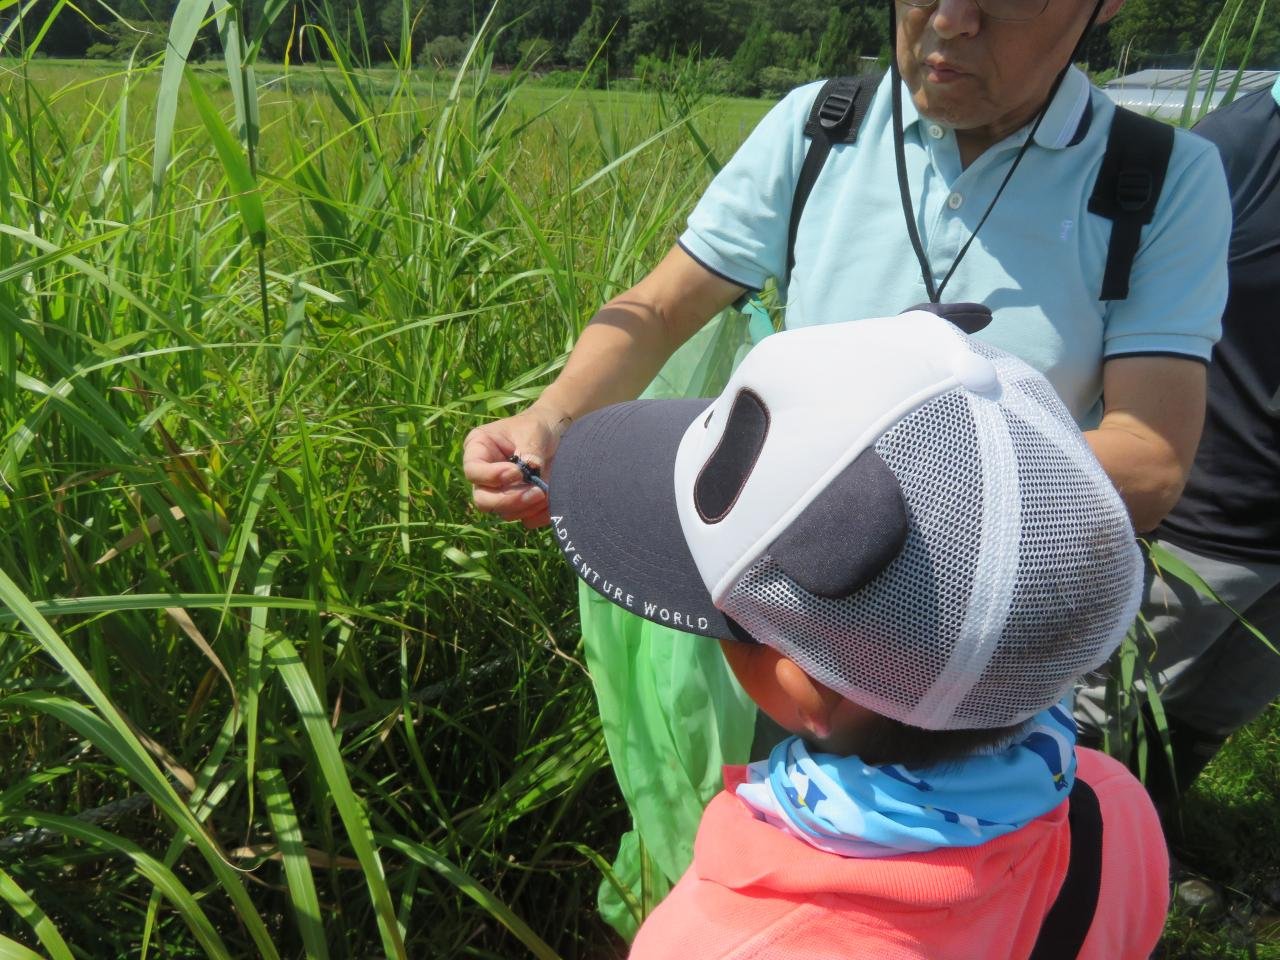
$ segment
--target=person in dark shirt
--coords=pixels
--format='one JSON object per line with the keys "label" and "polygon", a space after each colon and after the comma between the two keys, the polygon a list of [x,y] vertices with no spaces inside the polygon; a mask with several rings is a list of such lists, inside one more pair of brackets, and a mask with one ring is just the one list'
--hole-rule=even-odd
{"label": "person in dark shirt", "polygon": [[[1259,639],[1251,627],[1280,649],[1280,77],[1274,87],[1241,98],[1207,116],[1194,130],[1219,146],[1231,194],[1234,225],[1229,251],[1229,299],[1209,374],[1207,415],[1201,442],[1182,499],[1155,533],[1157,542],[1202,577],[1223,602],[1207,599],[1174,577],[1149,577],[1143,612],[1156,639],[1150,663],[1173,741],[1175,778],[1159,760],[1149,766],[1148,787],[1166,814],[1231,733],[1259,715],[1280,693],[1280,653]],[[1098,738],[1103,724],[1125,722],[1105,715],[1102,686],[1080,691],[1076,712],[1087,737]]]}

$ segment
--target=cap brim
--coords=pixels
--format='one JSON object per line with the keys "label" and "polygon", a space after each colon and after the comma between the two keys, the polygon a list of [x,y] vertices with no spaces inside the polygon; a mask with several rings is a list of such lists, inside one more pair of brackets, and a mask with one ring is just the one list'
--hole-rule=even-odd
{"label": "cap brim", "polygon": [[688,426],[709,409],[711,399],[639,400],[603,408],[578,420],[563,437],[555,457],[549,484],[553,533],[562,552],[579,578],[602,596],[642,618],[686,632],[727,639],[739,632],[714,605],[684,538],[676,506],[674,479],[675,456]]}

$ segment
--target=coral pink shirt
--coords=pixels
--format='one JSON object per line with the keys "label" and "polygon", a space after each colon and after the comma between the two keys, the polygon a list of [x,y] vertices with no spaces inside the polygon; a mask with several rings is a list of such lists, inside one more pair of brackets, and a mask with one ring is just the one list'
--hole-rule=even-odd
{"label": "coral pink shirt", "polygon": [[[1017,831],[976,847],[944,849],[880,859],[845,858],[825,853],[758,819],[741,799],[726,790],[713,799],[700,822],[692,866],[640,929],[630,956],[634,960],[795,960],[963,960],[1028,957],[1066,874],[1070,840],[1066,803]],[[1081,960],[1125,960],[1148,957],[1159,941],[1168,905],[1168,858],[1158,818],[1141,784],[1119,763],[1095,751],[1079,749],[1078,773],[1096,792],[1103,820],[1103,864],[1097,912],[1080,954]],[[727,786],[732,790],[735,770],[726,769]]]}

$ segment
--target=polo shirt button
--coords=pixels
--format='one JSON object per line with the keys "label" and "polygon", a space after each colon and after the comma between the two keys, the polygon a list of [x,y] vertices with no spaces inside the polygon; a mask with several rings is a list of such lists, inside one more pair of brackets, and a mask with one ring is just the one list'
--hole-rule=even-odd
{"label": "polo shirt button", "polygon": [[943,128],[935,123],[928,126],[928,134],[934,139],[941,139],[944,134]]}
{"label": "polo shirt button", "polygon": [[950,209],[955,210],[960,208],[963,202],[963,196],[957,192],[952,192],[947,199],[947,204]]}

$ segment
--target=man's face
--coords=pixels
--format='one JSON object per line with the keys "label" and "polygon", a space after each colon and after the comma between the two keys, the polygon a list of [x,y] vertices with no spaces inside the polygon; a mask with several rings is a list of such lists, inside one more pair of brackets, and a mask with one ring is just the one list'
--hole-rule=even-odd
{"label": "man's face", "polygon": [[[1066,63],[1094,6],[1091,0],[1052,0],[1037,18],[1021,22],[996,21],[984,14],[973,0],[941,0],[926,9],[897,2],[897,55],[899,68],[920,114],[985,141],[984,147],[996,142],[1030,121],[1047,97],[1056,75]],[[1098,19],[1106,19],[1120,7],[1118,3]]]}

